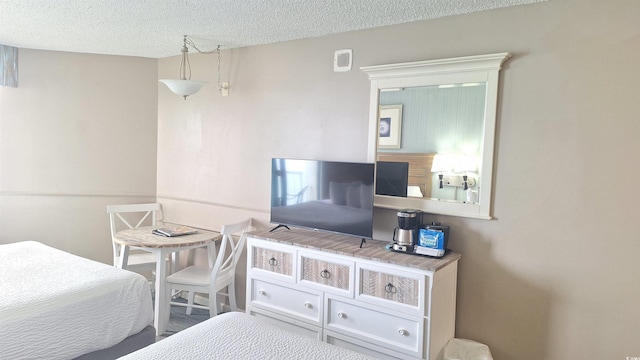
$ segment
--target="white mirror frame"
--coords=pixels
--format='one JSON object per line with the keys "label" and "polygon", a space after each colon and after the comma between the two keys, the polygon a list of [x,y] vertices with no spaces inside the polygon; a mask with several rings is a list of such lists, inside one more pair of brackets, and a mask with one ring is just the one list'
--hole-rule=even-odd
{"label": "white mirror frame", "polygon": [[491,219],[494,151],[499,75],[502,64],[511,56],[509,52],[492,54],[395,64],[361,67],[368,75],[371,83],[368,146],[368,162],[375,162],[377,150],[379,111],[379,94],[381,89],[438,85],[456,83],[486,82],[486,99],[482,154],[479,166],[479,202],[475,204],[462,203],[432,199],[374,195],[374,206],[393,209],[419,209],[427,213],[486,219]]}

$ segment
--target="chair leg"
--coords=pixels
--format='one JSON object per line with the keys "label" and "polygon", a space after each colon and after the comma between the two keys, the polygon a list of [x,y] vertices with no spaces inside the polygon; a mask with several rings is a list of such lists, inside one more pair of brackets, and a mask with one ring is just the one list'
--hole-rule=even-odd
{"label": "chair leg", "polygon": [[218,300],[217,293],[214,292],[209,294],[209,303],[210,317],[213,317],[219,314],[219,305]]}
{"label": "chair leg", "polygon": [[147,279],[151,288],[152,292],[153,293],[155,289],[155,280],[156,282],[155,270],[152,270],[151,273],[151,277],[149,278],[145,276]]}
{"label": "chair leg", "polygon": [[[188,297],[187,301],[189,305],[193,305],[194,304],[195,292],[193,291],[189,291]],[[191,315],[193,307],[189,306],[186,309],[186,313],[187,315]]]}
{"label": "chair leg", "polygon": [[233,311],[237,311],[237,305],[235,287],[233,280],[228,286],[228,290],[229,304],[232,312]]}

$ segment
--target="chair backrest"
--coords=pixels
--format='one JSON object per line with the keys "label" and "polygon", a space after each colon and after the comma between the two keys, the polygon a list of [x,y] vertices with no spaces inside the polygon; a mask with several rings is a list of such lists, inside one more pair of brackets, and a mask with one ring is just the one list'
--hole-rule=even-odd
{"label": "chair backrest", "polygon": [[[231,275],[232,280],[239,259],[245,244],[246,236],[246,232],[251,229],[252,219],[248,219],[238,223],[226,225],[223,225],[221,231],[222,239],[216,260],[211,273],[210,285],[215,288],[216,278],[220,278],[226,275]],[[236,242],[233,236],[234,234],[240,234]]]}
{"label": "chair backrest", "polygon": [[157,203],[148,203],[144,204],[134,204],[112,205],[107,205],[107,213],[109,214],[114,258],[114,265],[116,264],[118,256],[120,255],[120,247],[112,240],[118,230],[125,227],[131,229],[135,229],[144,224],[146,225],[155,226],[158,220],[158,212],[161,212],[161,204]]}

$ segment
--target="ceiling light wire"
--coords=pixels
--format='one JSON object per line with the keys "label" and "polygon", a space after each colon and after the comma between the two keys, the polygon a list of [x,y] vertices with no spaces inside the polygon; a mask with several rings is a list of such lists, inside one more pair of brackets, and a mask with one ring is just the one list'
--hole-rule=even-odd
{"label": "ceiling light wire", "polygon": [[[187,45],[191,47],[199,53],[208,55],[211,54],[217,54],[217,73],[218,77],[217,81],[219,90],[222,89],[221,80],[221,75],[220,77],[221,71],[221,45],[218,45],[216,49],[209,51],[204,51],[197,47],[193,40],[186,35],[184,35],[184,39],[183,52],[184,54],[185,48],[187,53],[188,51]],[[189,80],[191,71],[189,61],[187,56],[186,62],[189,67]]]}

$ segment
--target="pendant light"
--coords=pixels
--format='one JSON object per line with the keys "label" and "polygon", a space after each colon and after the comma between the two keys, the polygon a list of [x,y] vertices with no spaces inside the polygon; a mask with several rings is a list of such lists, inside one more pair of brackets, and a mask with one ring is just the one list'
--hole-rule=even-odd
{"label": "pendant light", "polygon": [[228,83],[225,83],[223,87],[220,82],[220,46],[211,51],[201,51],[187,35],[184,35],[183,45],[181,49],[182,57],[180,67],[180,79],[160,79],[159,81],[163,83],[174,93],[181,96],[186,100],[187,97],[196,93],[205,85],[208,84],[207,82],[191,80],[191,68],[188,57],[188,45],[194,49],[199,53],[204,54],[212,54],[216,53],[218,56],[217,68],[218,76],[218,84],[219,90],[226,92],[228,89]]}

